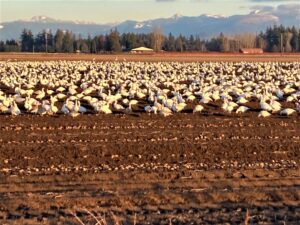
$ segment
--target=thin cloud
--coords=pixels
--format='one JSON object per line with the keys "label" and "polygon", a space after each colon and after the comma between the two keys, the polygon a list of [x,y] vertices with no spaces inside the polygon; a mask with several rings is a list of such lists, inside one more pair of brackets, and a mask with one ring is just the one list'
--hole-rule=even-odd
{"label": "thin cloud", "polygon": [[247,18],[242,22],[253,23],[258,23],[264,21],[272,21],[276,22],[280,21],[283,22],[290,24],[294,23],[295,19],[299,19],[300,21],[300,4],[282,4],[275,7],[264,5],[260,5],[248,7],[253,11],[248,15],[252,15],[251,17]]}
{"label": "thin cloud", "polygon": [[300,14],[300,4],[282,4],[275,7],[274,7],[267,5],[259,5],[251,6],[250,9],[253,10],[260,10],[262,14],[263,13],[273,13],[279,15],[288,15],[292,16],[294,15],[299,16]]}

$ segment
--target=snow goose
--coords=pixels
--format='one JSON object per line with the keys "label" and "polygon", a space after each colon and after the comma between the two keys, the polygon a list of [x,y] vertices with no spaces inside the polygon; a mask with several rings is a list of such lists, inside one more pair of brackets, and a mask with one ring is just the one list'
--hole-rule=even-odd
{"label": "snow goose", "polygon": [[263,118],[268,117],[272,115],[268,112],[269,111],[263,110],[259,113],[258,117],[265,117]]}
{"label": "snow goose", "polygon": [[172,115],[172,111],[168,108],[167,107],[163,107],[163,108],[159,110],[159,113],[165,117],[168,116]]}
{"label": "snow goose", "polygon": [[249,110],[249,108],[245,106],[240,106],[236,111],[236,113],[243,113]]}
{"label": "snow goose", "polygon": [[193,113],[202,112],[202,110],[205,108],[201,105],[196,105],[193,110]]}
{"label": "snow goose", "polygon": [[280,111],[280,115],[283,115],[288,116],[296,112],[296,110],[289,108],[285,108],[287,109],[284,109]]}
{"label": "snow goose", "polygon": [[13,101],[9,109],[9,112],[12,114],[10,115],[17,116],[21,114],[21,112],[16,103],[16,102]]}

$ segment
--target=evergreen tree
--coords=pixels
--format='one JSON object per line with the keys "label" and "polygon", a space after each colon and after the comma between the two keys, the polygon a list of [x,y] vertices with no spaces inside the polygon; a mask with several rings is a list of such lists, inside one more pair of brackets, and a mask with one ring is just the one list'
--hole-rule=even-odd
{"label": "evergreen tree", "polygon": [[261,32],[256,38],[256,47],[259,48],[263,49],[264,51],[267,50],[267,43],[266,39],[265,34]]}
{"label": "evergreen tree", "polygon": [[181,52],[183,52],[183,46],[182,37],[180,36],[178,37],[177,37],[175,41],[175,45],[176,51]]}
{"label": "evergreen tree", "polygon": [[34,40],[34,50],[37,52],[54,52],[54,38],[50,29],[50,31],[43,30],[43,31],[37,34],[35,39]]}
{"label": "evergreen tree", "polygon": [[275,52],[279,52],[280,50],[280,42],[281,36],[280,29],[276,26],[272,27],[274,28],[268,28],[266,31],[267,50],[268,51]]}
{"label": "evergreen tree", "polygon": [[55,37],[54,35],[54,39],[55,45],[54,46],[55,52],[62,52],[63,41],[64,37],[64,32],[62,30],[58,29],[56,32]]}
{"label": "evergreen tree", "polygon": [[55,44],[54,40],[54,36],[51,30],[50,29],[47,33],[47,38],[48,52],[53,53],[55,51],[54,44]]}
{"label": "evergreen tree", "polygon": [[210,51],[220,51],[220,43],[219,39],[218,39],[214,37],[212,38],[208,41],[206,43],[206,48]]}
{"label": "evergreen tree", "polygon": [[81,41],[82,43],[82,37],[80,33],[78,37],[74,42],[74,50],[76,51],[80,51]]}
{"label": "evergreen tree", "polygon": [[102,52],[106,50],[105,48],[106,46],[106,40],[104,35],[99,35],[101,36],[97,36],[96,38],[97,42],[96,40],[97,50],[97,52]]}
{"label": "evergreen tree", "polygon": [[119,34],[117,30],[112,30],[108,36],[107,37],[107,51],[116,52],[120,52],[121,50],[120,38]]}
{"label": "evergreen tree", "polygon": [[62,52],[65,52],[70,53],[74,52],[74,45],[73,40],[74,42],[74,36],[72,32],[68,31],[67,31],[64,36],[62,42]]}
{"label": "evergreen tree", "polygon": [[21,47],[20,43],[12,39],[13,40],[7,40],[4,45],[4,52],[19,52],[21,51]]}
{"label": "evergreen tree", "polygon": [[59,29],[56,32],[54,36],[51,31],[43,30],[34,37],[31,31],[26,29],[22,31],[20,42],[15,40],[10,40],[0,42],[0,51],[30,51],[45,52],[47,42],[47,52],[73,52],[77,50],[88,53],[95,53],[107,51],[115,52],[124,51],[128,51],[136,47],[145,46],[158,51],[162,49],[166,51],[177,51],[181,52],[188,51],[210,51],[233,52],[237,51],[241,48],[252,48],[254,47],[261,48],[265,51],[276,52],[283,50],[287,52],[295,52],[300,51],[300,30],[293,27],[285,27],[281,25],[267,28],[266,31],[262,32],[258,35],[247,33],[243,33],[237,34],[230,38],[226,36],[222,33],[218,36],[206,41],[201,41],[200,37],[191,35],[188,37],[181,35],[175,37],[170,33],[166,38],[162,33],[160,29],[155,29],[152,33],[146,34],[124,33],[120,36],[117,30],[112,30],[108,35],[101,35],[93,37],[89,35],[87,38],[82,38],[80,34],[77,39],[70,31],[65,32]]}
{"label": "evergreen tree", "polygon": [[5,43],[2,41],[0,41],[0,52],[4,52],[5,48]]}
{"label": "evergreen tree", "polygon": [[137,42],[137,36],[133,33],[128,33],[123,35],[122,36],[122,43],[123,41],[122,46],[126,49],[124,50],[129,51],[134,48],[138,47]]}
{"label": "evergreen tree", "polygon": [[167,39],[166,38],[167,45],[167,49],[165,50],[170,51],[176,51],[175,42],[175,37],[170,33]]}
{"label": "evergreen tree", "polygon": [[92,40],[91,45],[91,53],[97,53],[97,39],[95,36]]}
{"label": "evergreen tree", "polygon": [[194,50],[197,51],[203,51],[201,52],[205,51],[205,49],[203,43],[202,44],[201,40],[199,36],[196,36],[196,38],[194,42]]}
{"label": "evergreen tree", "polygon": [[32,52],[33,50],[33,46],[34,42],[33,35],[31,31],[31,30],[24,29],[22,32],[21,37],[21,50],[24,52]]}
{"label": "evergreen tree", "polygon": [[219,51],[222,52],[228,52],[230,49],[229,41],[227,37],[221,32],[219,36]]}
{"label": "evergreen tree", "polygon": [[188,42],[187,49],[189,51],[195,51],[195,40],[193,35],[190,35]]}
{"label": "evergreen tree", "polygon": [[291,30],[292,34],[291,42],[289,43],[291,43],[292,51],[294,52],[298,51],[300,45],[298,44],[300,44],[298,40],[298,34],[297,29],[293,26]]}
{"label": "evergreen tree", "polygon": [[86,43],[88,47],[90,54],[92,51],[92,39],[90,34],[88,34],[88,39],[87,37]]}
{"label": "evergreen tree", "polygon": [[81,41],[80,46],[80,51],[84,53],[90,53],[89,44],[88,46],[88,41]]}

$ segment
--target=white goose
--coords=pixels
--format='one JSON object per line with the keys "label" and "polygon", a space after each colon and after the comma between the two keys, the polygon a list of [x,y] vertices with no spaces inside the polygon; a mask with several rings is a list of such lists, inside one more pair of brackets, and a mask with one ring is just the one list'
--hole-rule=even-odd
{"label": "white goose", "polygon": [[272,115],[268,112],[269,111],[263,110],[259,113],[258,117],[265,117],[263,118],[268,117]]}
{"label": "white goose", "polygon": [[244,113],[248,111],[249,109],[249,107],[244,106],[240,106],[236,111],[236,113]]}
{"label": "white goose", "polygon": [[204,108],[202,105],[196,105],[194,109],[193,108],[193,113],[202,112]]}
{"label": "white goose", "polygon": [[167,107],[161,107],[163,108],[159,110],[159,113],[165,117],[168,116],[172,115],[172,111]]}
{"label": "white goose", "polygon": [[12,114],[10,115],[17,116],[21,114],[21,112],[16,103],[16,102],[13,101],[9,109],[9,112]]}
{"label": "white goose", "polygon": [[285,108],[287,109],[284,109],[280,111],[280,115],[283,115],[288,116],[296,112],[296,110],[289,108]]}
{"label": "white goose", "polygon": [[77,112],[82,113],[82,114],[87,112],[87,109],[85,107],[81,106],[80,101],[79,100],[75,100],[74,108],[73,111]]}

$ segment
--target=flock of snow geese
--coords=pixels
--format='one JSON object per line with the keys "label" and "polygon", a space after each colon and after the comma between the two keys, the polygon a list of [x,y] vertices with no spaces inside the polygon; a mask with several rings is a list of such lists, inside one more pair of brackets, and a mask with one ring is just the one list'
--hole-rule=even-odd
{"label": "flock of snow geese", "polygon": [[208,110],[208,106],[216,104],[223,113],[245,113],[252,111],[257,112],[259,117],[267,117],[271,115],[283,115],[287,116],[300,114],[300,62],[287,63],[271,62],[266,63],[260,62],[206,62],[202,63],[152,62],[94,62],[72,61],[24,62],[2,61],[0,65],[0,113],[16,116],[22,114],[52,115],[59,114],[66,114],[74,117],[86,113],[102,113],[106,114],[142,112],[158,114],[165,116],[187,111],[188,105],[193,108],[189,112],[200,113]]}

